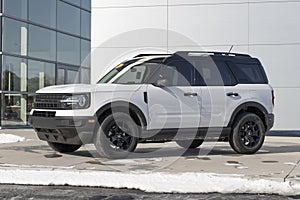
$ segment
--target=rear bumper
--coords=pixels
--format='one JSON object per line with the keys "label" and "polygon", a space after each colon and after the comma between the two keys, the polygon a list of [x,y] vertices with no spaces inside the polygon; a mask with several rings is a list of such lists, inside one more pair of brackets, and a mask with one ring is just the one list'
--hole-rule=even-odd
{"label": "rear bumper", "polygon": [[266,116],[266,121],[265,119],[266,123],[267,131],[269,131],[274,125],[274,123],[275,119],[274,114],[269,114],[267,115]]}
{"label": "rear bumper", "polygon": [[30,116],[29,121],[31,125],[37,133],[39,139],[50,142],[79,145],[91,143],[93,142],[93,136],[96,129],[97,121],[97,117],[48,117]]}

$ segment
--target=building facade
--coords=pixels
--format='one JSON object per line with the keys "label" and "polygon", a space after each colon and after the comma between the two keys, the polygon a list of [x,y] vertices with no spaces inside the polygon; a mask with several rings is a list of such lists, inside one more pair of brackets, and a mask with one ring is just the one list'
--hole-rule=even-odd
{"label": "building facade", "polygon": [[299,118],[300,108],[298,104],[300,100],[300,64],[297,59],[300,51],[300,11],[300,1],[276,0],[150,0],[100,0],[92,0],[92,82],[96,82],[106,69],[106,66],[111,65],[113,60],[117,60],[124,55],[132,56],[138,52],[161,50],[167,52],[173,52],[179,50],[229,51],[233,44],[232,52],[246,53],[259,58],[265,67],[270,81],[275,90],[276,100],[275,110],[276,120],[274,130],[300,130]]}
{"label": "building facade", "polygon": [[1,99],[2,103],[1,112],[1,127],[27,126],[28,114],[32,108],[33,102],[34,92],[43,87],[59,84],[78,83],[90,83],[90,65],[89,58],[91,38],[90,34],[91,14],[91,0],[1,0],[1,58]]}

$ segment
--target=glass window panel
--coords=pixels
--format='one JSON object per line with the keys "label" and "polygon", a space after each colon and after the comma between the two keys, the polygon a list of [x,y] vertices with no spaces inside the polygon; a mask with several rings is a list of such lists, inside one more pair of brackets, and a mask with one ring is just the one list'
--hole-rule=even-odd
{"label": "glass window panel", "polygon": [[17,18],[23,19],[27,19],[27,0],[3,0],[3,13],[7,14],[8,15],[13,16]]}
{"label": "glass window panel", "polygon": [[7,18],[3,18],[3,27],[5,27],[3,30],[3,37],[2,35],[3,41],[3,51],[7,53],[9,53],[21,55],[27,55],[27,24],[14,20]]}
{"label": "glass window panel", "polygon": [[29,0],[29,20],[46,26],[49,27],[55,28],[56,26],[56,1],[54,0]]}
{"label": "glass window panel", "polygon": [[76,65],[80,65],[81,61],[80,56],[80,39],[75,37],[69,36],[64,34],[58,33],[57,36],[57,60],[60,62]]}
{"label": "glass window panel", "polygon": [[8,91],[26,91],[27,89],[27,64],[26,59],[19,58],[8,56],[3,56],[3,64],[2,69],[3,67],[2,78],[2,84],[3,90]]}
{"label": "glass window panel", "polygon": [[55,85],[55,64],[37,61],[29,60],[28,63],[28,91],[31,92],[35,92],[40,89],[48,86]]}
{"label": "glass window panel", "polygon": [[27,95],[17,94],[3,94],[2,97],[2,107],[1,111],[2,121],[2,126],[22,126],[27,125],[27,121],[29,114],[27,106]]}
{"label": "glass window panel", "polygon": [[64,0],[64,1],[74,4],[78,6],[80,6],[81,2],[81,0]]}
{"label": "glass window panel", "polygon": [[66,84],[78,84],[80,79],[79,78],[79,72],[76,70],[69,70],[71,69],[67,70],[67,80]]}
{"label": "glass window panel", "polygon": [[91,38],[91,14],[88,12],[82,10],[81,13],[81,36],[89,39]]}
{"label": "glass window panel", "polygon": [[29,25],[29,40],[28,51],[29,56],[39,58],[56,61],[56,33],[57,32],[31,25]]}
{"label": "glass window panel", "polygon": [[81,41],[81,66],[88,67],[90,67],[91,59],[90,52],[91,54],[91,43],[90,41],[82,40]]}
{"label": "glass window panel", "polygon": [[82,68],[81,69],[81,77],[80,75],[81,79],[81,83],[88,84],[90,83],[90,69]]}
{"label": "glass window panel", "polygon": [[57,74],[57,85],[61,85],[65,84],[65,69],[59,68],[58,67]]}
{"label": "glass window panel", "polygon": [[88,10],[91,10],[91,0],[81,0],[81,7]]}
{"label": "glass window panel", "polygon": [[80,9],[63,2],[59,1],[58,2],[58,10],[57,19],[58,17],[57,24],[57,28],[60,30],[70,33],[78,35],[80,35]]}

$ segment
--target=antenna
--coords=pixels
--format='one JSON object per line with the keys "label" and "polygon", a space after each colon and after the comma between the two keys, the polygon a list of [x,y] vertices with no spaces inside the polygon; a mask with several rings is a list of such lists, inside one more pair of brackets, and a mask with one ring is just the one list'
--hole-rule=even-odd
{"label": "antenna", "polygon": [[234,45],[232,45],[228,53],[231,53],[232,49],[233,49]]}

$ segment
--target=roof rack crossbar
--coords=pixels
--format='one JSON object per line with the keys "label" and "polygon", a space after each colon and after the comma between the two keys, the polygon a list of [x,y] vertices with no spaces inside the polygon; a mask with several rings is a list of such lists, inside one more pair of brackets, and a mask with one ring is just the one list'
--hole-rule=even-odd
{"label": "roof rack crossbar", "polygon": [[173,54],[140,54],[134,57],[135,58],[149,56],[169,56]]}
{"label": "roof rack crossbar", "polygon": [[189,54],[198,54],[196,53],[203,54],[207,54],[220,55],[235,56],[247,57],[251,57],[250,55],[244,54],[235,53],[223,52],[206,51],[205,51],[180,51],[173,53],[180,56],[189,56]]}

